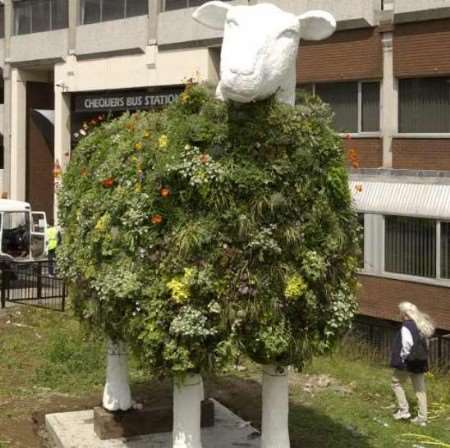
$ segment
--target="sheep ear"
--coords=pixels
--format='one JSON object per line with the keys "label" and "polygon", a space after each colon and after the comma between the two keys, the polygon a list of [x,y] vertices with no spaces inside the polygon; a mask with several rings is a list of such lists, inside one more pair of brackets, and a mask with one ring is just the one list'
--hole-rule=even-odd
{"label": "sheep ear", "polygon": [[223,30],[224,28],[226,16],[228,12],[233,6],[227,4],[220,1],[210,1],[201,6],[195,10],[192,16],[194,20],[207,27],[218,30]]}
{"label": "sheep ear", "polygon": [[300,34],[302,39],[307,40],[321,40],[330,37],[336,29],[336,21],[332,15],[325,11],[315,10],[317,11],[310,11],[298,17],[300,24]]}

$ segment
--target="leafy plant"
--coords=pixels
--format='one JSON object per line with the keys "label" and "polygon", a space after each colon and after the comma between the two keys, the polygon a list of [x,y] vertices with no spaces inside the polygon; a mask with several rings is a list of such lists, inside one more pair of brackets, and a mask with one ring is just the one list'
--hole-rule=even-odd
{"label": "leafy plant", "polygon": [[63,243],[58,254],[59,264],[70,283],[70,291],[76,313],[92,330],[128,340],[148,368],[163,375],[219,369],[229,362],[237,348],[259,363],[291,364],[300,368],[312,354],[330,349],[338,336],[348,328],[356,308],[355,292],[358,249],[358,225],[352,208],[340,139],[332,130],[329,108],[309,96],[296,108],[270,100],[244,105],[219,102],[203,88],[189,85],[177,103],[160,112],[141,112],[101,124],[80,141],[64,177],[59,199],[60,220],[65,230]]}

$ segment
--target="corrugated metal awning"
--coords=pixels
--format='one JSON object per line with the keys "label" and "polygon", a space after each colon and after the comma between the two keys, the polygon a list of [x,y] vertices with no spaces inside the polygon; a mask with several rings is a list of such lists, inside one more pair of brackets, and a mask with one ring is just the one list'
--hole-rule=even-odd
{"label": "corrugated metal awning", "polygon": [[423,217],[450,220],[450,184],[413,183],[397,182],[383,182],[350,180],[349,183],[355,207],[358,211],[363,212],[397,215]]}

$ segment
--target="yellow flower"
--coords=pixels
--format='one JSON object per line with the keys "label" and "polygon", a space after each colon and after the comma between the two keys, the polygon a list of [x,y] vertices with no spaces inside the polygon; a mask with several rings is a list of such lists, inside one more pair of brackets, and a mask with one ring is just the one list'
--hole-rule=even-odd
{"label": "yellow flower", "polygon": [[142,150],[143,147],[142,143],[137,143],[133,146],[136,148],[134,149],[138,151]]}
{"label": "yellow flower", "polygon": [[182,104],[186,104],[189,100],[190,97],[187,92],[184,92],[180,94],[180,100]]}
{"label": "yellow flower", "polygon": [[110,224],[111,220],[111,218],[109,214],[104,214],[97,222],[95,228],[95,230],[102,233],[106,231],[108,228]]}
{"label": "yellow flower", "polygon": [[168,137],[165,135],[161,135],[158,142],[159,144],[159,148],[162,149],[166,149],[168,145]]}
{"label": "yellow flower", "polygon": [[307,286],[302,277],[297,274],[293,274],[287,280],[285,289],[284,293],[286,298],[291,299],[296,299],[303,295],[307,287]]}
{"label": "yellow flower", "polygon": [[142,187],[140,183],[138,183],[135,185],[135,189],[134,189],[136,193],[138,193],[142,192]]}
{"label": "yellow flower", "polygon": [[173,279],[165,285],[169,288],[171,293],[171,297],[176,303],[180,304],[186,302],[190,297],[190,290],[188,285],[183,281],[177,279]]}
{"label": "yellow flower", "polygon": [[147,130],[144,134],[144,138],[149,138],[150,136],[150,134]]}

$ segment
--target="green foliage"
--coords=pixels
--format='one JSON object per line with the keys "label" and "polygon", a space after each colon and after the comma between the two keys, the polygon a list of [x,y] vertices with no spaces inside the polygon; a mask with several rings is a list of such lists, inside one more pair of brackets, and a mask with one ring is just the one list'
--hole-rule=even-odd
{"label": "green foliage", "polygon": [[63,244],[58,254],[59,264],[71,284],[71,295],[77,315],[94,330],[129,341],[149,368],[160,374],[183,374],[189,371],[205,371],[222,368],[237,348],[259,363],[292,364],[300,369],[312,354],[330,349],[338,336],[348,328],[356,308],[355,294],[358,238],[356,217],[352,210],[340,138],[331,130],[329,109],[310,96],[296,108],[270,100],[246,105],[219,102],[203,88],[189,86],[178,102],[162,112],[141,112],[101,124],[79,143],[64,178],[59,198],[60,219],[65,231]]}

